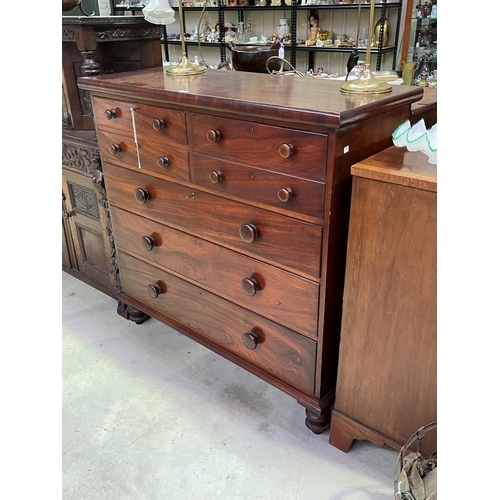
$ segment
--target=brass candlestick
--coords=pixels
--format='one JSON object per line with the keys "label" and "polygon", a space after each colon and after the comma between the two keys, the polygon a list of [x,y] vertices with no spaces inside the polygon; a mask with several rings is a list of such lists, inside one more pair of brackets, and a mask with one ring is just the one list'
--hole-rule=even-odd
{"label": "brass candlestick", "polygon": [[173,75],[187,76],[201,74],[205,72],[205,68],[200,65],[195,64],[191,62],[188,58],[186,53],[184,31],[184,20],[182,4],[183,0],[179,0],[179,7],[181,46],[181,50],[182,54],[181,61],[176,65],[171,65],[166,67],[164,71],[168,74]]}
{"label": "brass candlestick", "polygon": [[346,82],[340,89],[341,93],[354,94],[377,94],[392,92],[392,86],[385,82],[382,82],[376,79],[372,74],[370,69],[371,55],[371,42],[373,35],[373,24],[374,18],[375,0],[371,0],[370,7],[370,14],[368,32],[368,41],[366,51],[366,57],[365,68],[362,75],[357,79]]}

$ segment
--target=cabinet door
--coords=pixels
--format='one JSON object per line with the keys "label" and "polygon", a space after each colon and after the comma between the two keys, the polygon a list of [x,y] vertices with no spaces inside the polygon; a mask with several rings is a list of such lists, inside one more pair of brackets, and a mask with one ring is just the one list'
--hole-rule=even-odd
{"label": "cabinet door", "polygon": [[[99,197],[90,175],[63,169],[63,192],[65,200],[65,209],[69,232],[68,236],[74,249],[75,260],[71,267],[93,281],[109,289],[114,290],[112,247],[109,236],[107,211],[99,202]],[[63,242],[63,265],[64,261],[64,240]]]}

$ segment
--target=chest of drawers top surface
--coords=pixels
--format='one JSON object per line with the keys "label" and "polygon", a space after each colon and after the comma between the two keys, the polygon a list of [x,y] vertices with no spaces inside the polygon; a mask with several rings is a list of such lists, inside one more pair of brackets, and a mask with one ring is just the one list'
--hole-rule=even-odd
{"label": "chest of drawers top surface", "polygon": [[258,116],[300,124],[309,124],[320,127],[339,128],[402,106],[411,104],[422,99],[423,93],[422,88],[411,86],[394,86],[390,93],[378,95],[347,95],[339,92],[343,82],[328,80],[301,78],[233,71],[207,70],[204,74],[186,77],[166,75],[161,67],[143,70],[81,78],[77,82],[81,89],[108,94],[114,97],[138,98],[168,104],[174,103],[185,106],[208,110]]}

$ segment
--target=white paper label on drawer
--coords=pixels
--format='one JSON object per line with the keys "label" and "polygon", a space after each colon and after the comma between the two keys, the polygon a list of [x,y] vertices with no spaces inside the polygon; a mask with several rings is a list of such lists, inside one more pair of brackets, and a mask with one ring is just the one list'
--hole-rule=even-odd
{"label": "white paper label on drawer", "polygon": [[349,145],[347,145],[346,147],[345,145],[343,152],[344,150],[344,154],[348,153],[350,148],[349,149]]}

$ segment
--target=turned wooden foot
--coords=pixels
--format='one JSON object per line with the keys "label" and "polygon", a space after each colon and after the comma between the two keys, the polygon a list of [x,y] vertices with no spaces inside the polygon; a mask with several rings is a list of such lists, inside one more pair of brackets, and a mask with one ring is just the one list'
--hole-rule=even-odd
{"label": "turned wooden foot", "polygon": [[305,424],[312,432],[316,434],[320,434],[327,430],[330,424],[331,409],[328,408],[320,412],[306,408],[305,411],[306,415]]}
{"label": "turned wooden foot", "polygon": [[134,307],[126,304],[126,303],[119,301],[117,308],[117,313],[121,316],[130,321],[134,322],[139,325],[143,323],[151,317]]}

